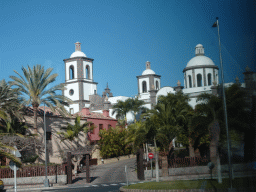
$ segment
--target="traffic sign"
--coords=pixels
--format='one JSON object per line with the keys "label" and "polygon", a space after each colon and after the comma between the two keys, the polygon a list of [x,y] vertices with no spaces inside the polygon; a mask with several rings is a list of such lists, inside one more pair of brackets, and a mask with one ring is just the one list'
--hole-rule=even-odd
{"label": "traffic sign", "polygon": [[13,147],[17,150],[12,150],[12,155],[13,153],[16,157],[20,158],[21,156],[20,152],[18,151],[16,146]]}
{"label": "traffic sign", "polygon": [[153,159],[154,155],[153,153],[149,153],[148,155],[149,159]]}
{"label": "traffic sign", "polygon": [[12,170],[14,170],[16,166],[16,170],[20,170],[19,169],[13,161],[10,161],[9,166]]}

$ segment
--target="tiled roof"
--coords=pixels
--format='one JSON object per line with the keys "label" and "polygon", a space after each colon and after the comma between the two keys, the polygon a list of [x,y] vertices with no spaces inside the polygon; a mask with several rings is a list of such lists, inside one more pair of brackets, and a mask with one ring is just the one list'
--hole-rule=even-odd
{"label": "tiled roof", "polygon": [[[56,110],[55,112],[51,112],[53,111],[48,107],[45,107],[46,116],[61,116],[61,114]],[[34,114],[33,109],[33,107],[26,107],[25,109],[25,113],[28,115],[32,115]],[[44,115],[44,106],[40,106],[39,105],[37,114],[40,115]]]}
{"label": "tiled roof", "polygon": [[[87,116],[83,111],[83,110],[81,111],[76,113],[71,115],[71,116],[75,118],[77,114],[83,118],[88,118],[99,119],[103,119],[116,120],[113,118],[109,117],[105,117],[102,113],[90,112],[89,116],[88,114]],[[61,115],[57,110],[54,112],[53,113],[49,107],[45,107],[46,116],[56,116],[61,117]],[[25,109],[25,113],[28,115],[32,115],[34,114],[33,109],[33,107],[28,107]],[[38,109],[38,115],[44,115],[44,106],[39,106]]]}
{"label": "tiled roof", "polygon": [[103,113],[90,112],[89,116],[88,114],[87,116],[84,112],[83,114],[83,109],[82,111],[75,113],[74,116],[78,115],[85,118],[88,118],[101,119],[115,120],[117,120],[111,117],[107,117],[102,114]]}

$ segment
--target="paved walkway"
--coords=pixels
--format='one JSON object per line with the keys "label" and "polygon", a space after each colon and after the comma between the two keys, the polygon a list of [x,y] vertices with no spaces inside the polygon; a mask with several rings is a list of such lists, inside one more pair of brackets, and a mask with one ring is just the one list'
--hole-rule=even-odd
{"label": "paved walkway", "polygon": [[[139,182],[137,175],[135,171],[135,159],[128,160],[124,160],[117,163],[103,165],[91,166],[90,168],[91,172],[90,177],[91,175],[91,183],[87,183],[85,177],[86,179],[86,173],[80,173],[77,177],[73,177],[73,183],[69,185],[62,185],[58,186],[57,183],[49,188],[45,188],[43,184],[27,185],[18,185],[17,191],[31,191],[29,192],[37,191],[41,191],[44,189],[55,189],[69,187],[89,186],[99,184],[122,183],[126,183],[126,175],[124,171],[125,164],[128,168],[128,179],[129,183],[135,183]],[[160,177],[158,181],[181,180],[194,180],[211,178],[211,174],[206,174],[204,175],[186,175],[178,176]],[[251,171],[245,173],[241,172],[239,173],[235,173],[235,177],[247,176],[251,177],[256,175],[256,173]],[[6,191],[9,192],[14,191],[13,186],[5,186]],[[227,178],[229,177],[228,173],[222,173],[222,178]],[[157,178],[148,178],[144,181],[155,181]],[[212,177],[215,179],[217,178]]]}

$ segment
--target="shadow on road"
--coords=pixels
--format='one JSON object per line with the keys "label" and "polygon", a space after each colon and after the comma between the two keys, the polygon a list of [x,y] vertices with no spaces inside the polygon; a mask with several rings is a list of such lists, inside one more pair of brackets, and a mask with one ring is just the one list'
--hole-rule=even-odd
{"label": "shadow on road", "polygon": [[[80,181],[82,181],[86,183],[86,177],[78,177],[72,180],[72,184],[77,184],[75,183],[80,184]],[[90,177],[90,183],[91,183],[99,177]]]}

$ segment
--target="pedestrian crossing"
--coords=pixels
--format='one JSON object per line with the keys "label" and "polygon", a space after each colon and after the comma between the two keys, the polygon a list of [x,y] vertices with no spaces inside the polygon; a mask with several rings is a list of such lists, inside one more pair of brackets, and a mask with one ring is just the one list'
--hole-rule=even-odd
{"label": "pedestrian crossing", "polygon": [[[101,187],[104,186],[102,187],[115,186],[119,186],[117,185],[123,186],[127,185],[127,183],[110,183],[106,184],[101,184],[87,185],[83,187]],[[131,185],[139,183],[144,183],[149,181],[141,181],[139,182],[130,182],[132,183],[129,182],[128,184]]]}

